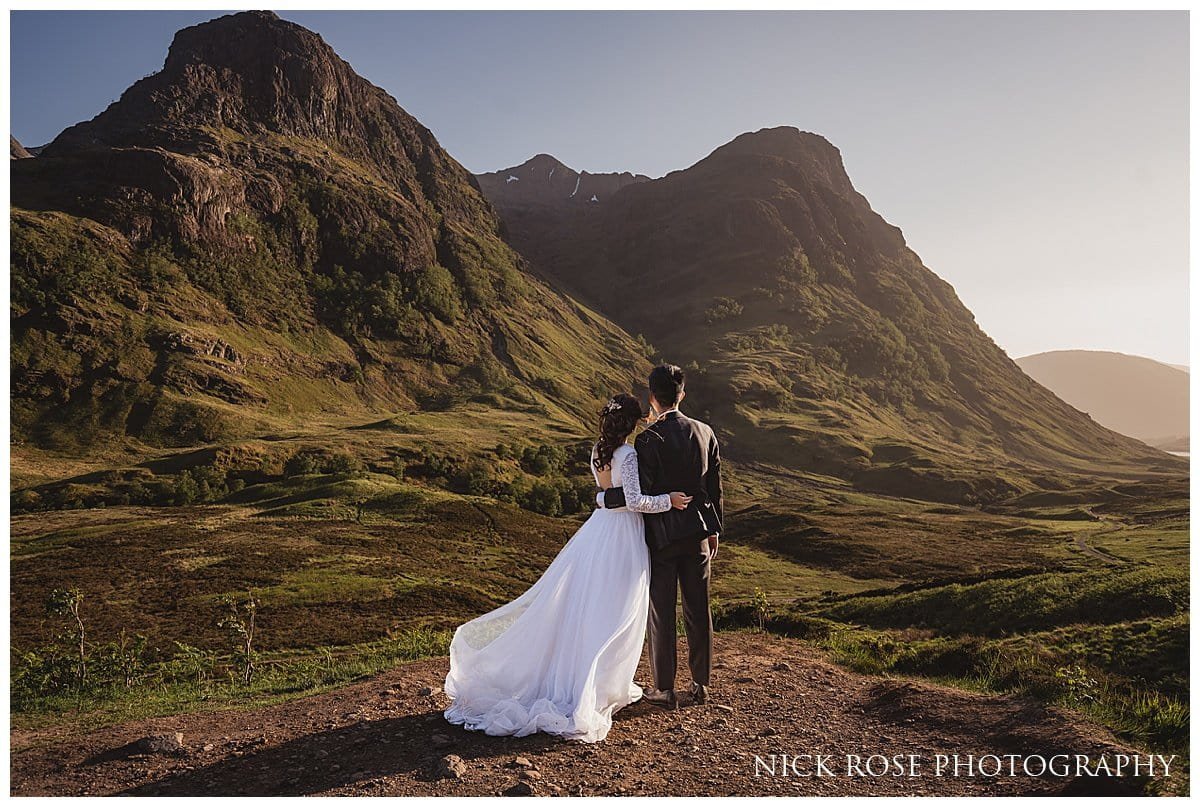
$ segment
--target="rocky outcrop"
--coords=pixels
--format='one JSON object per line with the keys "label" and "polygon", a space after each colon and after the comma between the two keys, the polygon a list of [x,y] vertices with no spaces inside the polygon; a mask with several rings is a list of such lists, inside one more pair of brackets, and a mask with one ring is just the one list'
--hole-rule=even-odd
{"label": "rocky outcrop", "polygon": [[572,206],[588,206],[602,203],[623,187],[632,184],[649,181],[649,177],[628,172],[612,173],[594,173],[576,171],[548,154],[538,154],[520,165],[493,172],[476,175],[481,189],[488,198],[506,216],[512,211],[521,207],[539,205],[554,209]]}
{"label": "rocky outcrop", "polygon": [[32,158],[34,155],[24,148],[24,147],[14,136],[10,135],[10,159],[25,159]]}
{"label": "rocky outcrop", "polygon": [[[342,223],[363,225],[382,214],[406,233],[398,263],[430,263],[437,260],[440,235],[427,210],[438,210],[445,225],[495,231],[496,219],[463,168],[441,149],[431,132],[406,112],[387,93],[356,74],[318,35],[268,12],[244,12],[185,29],[176,34],[162,70],[133,84],[118,100],[93,120],[71,126],[45,147],[42,157],[73,161],[85,173],[72,185],[90,191],[76,207],[64,191],[52,200],[114,226],[141,244],[162,236],[233,244],[239,234],[230,230],[240,214],[279,214],[298,180],[343,186],[348,171],[356,182],[356,198],[372,191],[389,199],[353,199]],[[56,189],[22,183],[19,190],[45,197]]]}

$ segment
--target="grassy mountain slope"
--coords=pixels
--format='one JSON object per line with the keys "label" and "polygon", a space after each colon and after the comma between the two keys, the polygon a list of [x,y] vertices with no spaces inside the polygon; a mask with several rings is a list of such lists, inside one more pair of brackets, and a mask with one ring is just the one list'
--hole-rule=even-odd
{"label": "grassy mountain slope", "polygon": [[556,293],[527,272],[525,263],[501,238],[495,214],[472,178],[394,99],[353,72],[317,35],[268,13],[245,12],[179,31],[161,71],[139,81],[98,117],[65,130],[35,159],[13,160],[12,287],[14,437],[35,446],[71,450],[110,445],[127,436],[151,445],[192,445],[274,429],[306,418],[447,407],[472,399],[556,420],[591,418],[595,402],[645,373],[645,360],[631,339],[599,315]]}
{"label": "grassy mountain slope", "polygon": [[[1150,474],[1183,470],[1177,460],[1104,428],[1033,381],[981,330],[949,285],[924,266],[897,229],[878,216],[846,176],[839,151],[819,135],[785,127],[744,134],[687,169],[623,187],[589,211],[591,220],[569,231],[574,244],[540,260],[537,267],[633,333],[642,334],[674,362],[693,365],[692,403],[722,426],[734,456],[846,478],[865,489],[951,501],[988,501],[1046,485],[1066,485],[1072,473]],[[539,209],[527,200],[492,189],[492,198],[503,217],[521,221],[511,234],[517,248],[538,255],[535,243],[562,229],[563,215],[544,214],[540,229],[533,220]]]}

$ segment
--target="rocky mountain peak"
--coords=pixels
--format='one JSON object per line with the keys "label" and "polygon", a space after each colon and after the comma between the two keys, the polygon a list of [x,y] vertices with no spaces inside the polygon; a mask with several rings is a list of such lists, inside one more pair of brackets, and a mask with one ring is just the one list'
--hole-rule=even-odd
{"label": "rocky mountain peak", "polygon": [[757,156],[777,159],[800,165],[808,176],[825,184],[846,196],[852,196],[856,193],[844,166],[840,150],[823,136],[791,126],[778,126],[741,134],[733,140],[713,151],[705,161],[740,156]]}
{"label": "rocky mountain peak", "polygon": [[165,69],[177,69],[189,63],[243,65],[252,60],[262,61],[270,58],[278,51],[301,52],[305,50],[323,50],[332,56],[332,50],[313,32],[283,20],[271,11],[247,11],[224,16],[182,29],[176,33],[170,46],[165,64]]}
{"label": "rocky mountain peak", "polygon": [[510,205],[548,205],[554,207],[601,204],[627,185],[649,181],[650,177],[630,172],[593,173],[576,171],[551,155],[539,153],[522,164],[477,176],[481,189],[501,209]]}
{"label": "rocky mountain peak", "polygon": [[555,157],[549,154],[543,153],[539,153],[528,160],[519,167],[528,167],[532,169],[561,169],[565,171],[573,171],[571,169]]}
{"label": "rocky mountain peak", "polygon": [[268,12],[240,12],[181,30],[173,40],[161,76],[175,85],[198,85],[214,90],[207,100],[211,105],[208,110],[232,128],[241,129],[244,122],[259,122],[273,129],[302,135],[323,137],[335,134],[379,102],[370,84],[353,73],[352,69],[315,33]]}
{"label": "rocky mountain peak", "polygon": [[[709,416],[754,441],[756,457],[808,470],[819,466],[869,489],[960,501],[987,500],[1011,492],[1011,481],[996,475],[980,457],[1005,457],[1050,467],[1083,467],[1083,457],[1169,468],[1171,458],[1103,428],[1031,381],[981,329],[949,284],[932,272],[906,244],[901,231],[881,217],[852,185],[838,149],[823,136],[788,126],[750,131],[719,147],[694,165],[657,179],[630,184],[590,207],[531,201],[522,167],[480,178],[480,186],[499,211],[511,241],[539,271],[681,364],[696,362],[695,399],[711,402]],[[917,450],[938,473],[891,467],[882,442],[877,462],[858,436],[878,427],[846,409],[833,431],[812,430],[803,412],[840,410],[852,398],[861,412],[895,411],[906,424],[895,439],[916,446],[915,434],[935,436]],[[763,422],[781,423],[768,435]]]}
{"label": "rocky mountain peak", "polygon": [[113,104],[94,119],[66,129],[48,148],[49,155],[105,147],[184,145],[190,152],[197,140],[208,141],[226,131],[259,136],[265,132],[323,141],[357,157],[366,157],[405,173],[403,155],[415,162],[438,146],[430,133],[400,107],[388,93],[358,75],[315,33],[268,12],[243,12],[222,17],[181,30],[175,36],[162,70],[135,83]]}

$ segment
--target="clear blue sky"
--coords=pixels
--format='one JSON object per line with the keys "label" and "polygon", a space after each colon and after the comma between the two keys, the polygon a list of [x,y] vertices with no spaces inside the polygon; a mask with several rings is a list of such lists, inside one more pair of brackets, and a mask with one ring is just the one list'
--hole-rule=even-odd
{"label": "clear blue sky", "polygon": [[[583,171],[629,170],[655,176],[690,165],[743,131],[789,124],[824,135],[840,148],[852,181],[931,268],[953,285],[983,327],[1013,358],[1042,350],[1080,348],[1116,350],[1178,363],[1188,363],[1188,12],[284,12],[280,15],[319,32],[361,74],[391,92],[468,169],[479,172],[508,167],[544,151]],[[220,15],[220,12],[12,12],[12,132],[26,145],[43,144],[69,124],[94,116],[135,80],[160,68],[174,30]]]}

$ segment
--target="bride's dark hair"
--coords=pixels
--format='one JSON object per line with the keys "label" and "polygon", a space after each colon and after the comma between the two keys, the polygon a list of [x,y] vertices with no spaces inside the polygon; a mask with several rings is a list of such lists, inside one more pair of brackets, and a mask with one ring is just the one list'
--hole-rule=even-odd
{"label": "bride's dark hair", "polygon": [[643,416],[642,408],[637,398],[627,393],[619,393],[611,398],[602,409],[599,420],[599,436],[596,446],[596,456],[593,462],[597,470],[602,470],[610,465],[616,449],[623,444]]}

